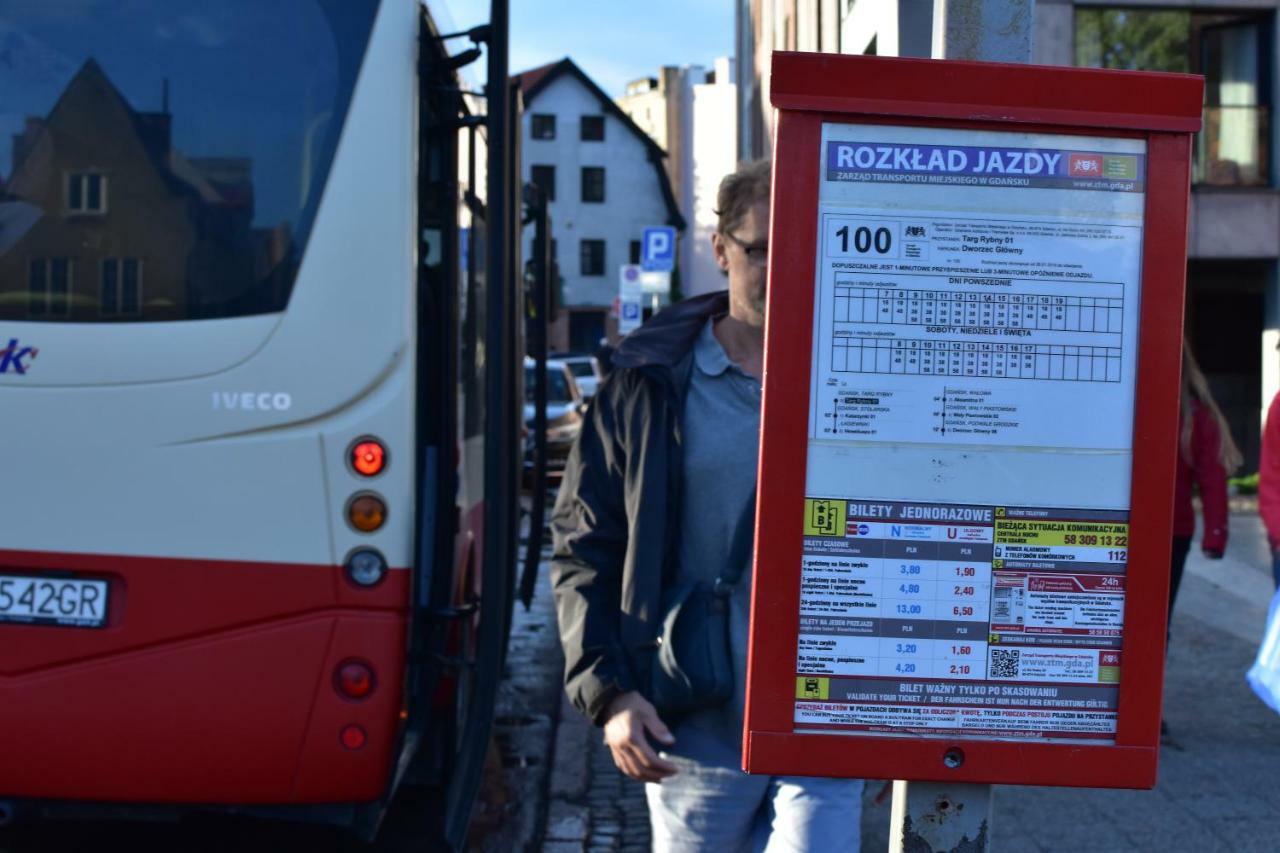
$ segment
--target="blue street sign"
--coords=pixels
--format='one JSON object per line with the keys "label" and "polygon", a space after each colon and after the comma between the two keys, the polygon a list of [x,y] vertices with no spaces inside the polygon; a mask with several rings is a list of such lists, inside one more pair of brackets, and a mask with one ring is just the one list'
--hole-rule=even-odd
{"label": "blue street sign", "polygon": [[651,271],[670,272],[674,269],[676,236],[674,227],[655,227],[644,229],[641,253],[641,266],[644,271]]}
{"label": "blue street sign", "polygon": [[641,312],[641,307],[639,303],[631,302],[625,302],[621,304],[622,312],[622,320],[639,320]]}

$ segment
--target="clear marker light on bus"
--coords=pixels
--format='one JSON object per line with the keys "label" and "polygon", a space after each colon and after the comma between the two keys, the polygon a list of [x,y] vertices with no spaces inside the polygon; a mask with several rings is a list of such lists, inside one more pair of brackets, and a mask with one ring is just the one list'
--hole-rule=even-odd
{"label": "clear marker light on bus", "polygon": [[359,474],[366,477],[373,477],[381,473],[386,465],[386,450],[382,443],[375,439],[369,438],[359,440],[351,449],[349,458],[352,468]]}
{"label": "clear marker light on bus", "polygon": [[381,497],[368,493],[363,493],[355,496],[348,502],[347,513],[349,522],[356,530],[367,533],[373,532],[381,528],[385,521],[387,513],[386,506]]}
{"label": "clear marker light on bus", "polygon": [[334,683],[337,690],[345,697],[356,700],[366,699],[373,691],[376,683],[374,673],[371,666],[364,661],[356,660],[348,660],[339,664],[334,675]]}
{"label": "clear marker light on bus", "polygon": [[387,570],[386,560],[379,551],[368,548],[362,548],[353,552],[348,556],[344,567],[348,578],[355,584],[362,587],[370,587],[379,583],[385,575]]}

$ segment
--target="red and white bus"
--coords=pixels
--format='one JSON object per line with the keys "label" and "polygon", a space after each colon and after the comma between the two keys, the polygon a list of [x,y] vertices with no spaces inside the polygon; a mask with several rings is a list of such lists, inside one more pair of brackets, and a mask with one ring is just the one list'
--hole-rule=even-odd
{"label": "red and white bus", "polygon": [[521,342],[514,130],[519,120],[507,82],[505,2],[495,0],[492,24],[469,34],[487,46],[491,85],[480,99],[458,83],[459,47],[417,0],[0,0],[0,571],[0,822],[98,804],[109,814],[203,807],[344,823],[370,836],[398,785],[409,778],[448,784],[448,836],[460,841],[478,781],[505,644],[515,552]]}

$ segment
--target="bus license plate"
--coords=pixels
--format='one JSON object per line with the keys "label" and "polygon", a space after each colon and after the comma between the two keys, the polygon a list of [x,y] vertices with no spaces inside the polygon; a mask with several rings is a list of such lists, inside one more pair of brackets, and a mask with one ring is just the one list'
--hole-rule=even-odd
{"label": "bus license plate", "polygon": [[107,610],[108,583],[104,581],[22,576],[0,575],[0,622],[15,622],[76,627],[101,627],[105,622]]}

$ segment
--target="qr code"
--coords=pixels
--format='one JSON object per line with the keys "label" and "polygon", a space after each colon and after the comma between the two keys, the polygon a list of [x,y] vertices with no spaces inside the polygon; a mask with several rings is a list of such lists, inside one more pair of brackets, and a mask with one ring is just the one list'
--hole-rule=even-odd
{"label": "qr code", "polygon": [[992,649],[989,678],[1017,678],[1019,674],[1019,666],[1020,650],[1006,650]]}

